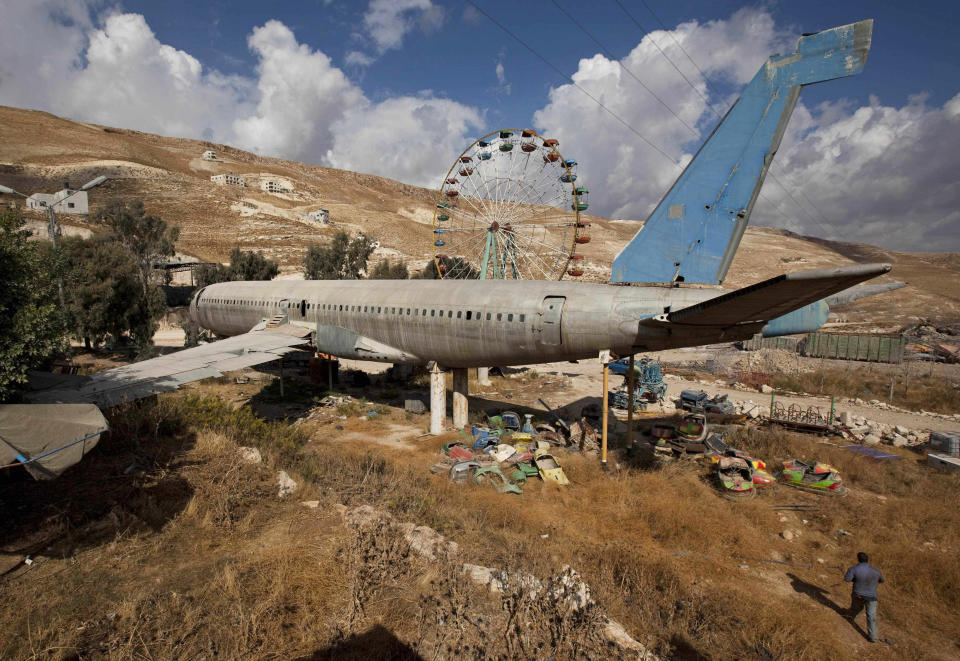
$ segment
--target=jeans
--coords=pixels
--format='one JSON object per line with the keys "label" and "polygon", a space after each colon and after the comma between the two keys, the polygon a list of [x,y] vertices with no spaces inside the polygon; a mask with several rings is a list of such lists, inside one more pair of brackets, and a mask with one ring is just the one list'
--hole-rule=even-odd
{"label": "jeans", "polygon": [[878,601],[875,599],[866,599],[853,592],[851,602],[851,606],[849,610],[849,617],[853,621],[865,607],[866,612],[867,626],[869,638],[872,642],[878,642],[877,619],[877,609]]}

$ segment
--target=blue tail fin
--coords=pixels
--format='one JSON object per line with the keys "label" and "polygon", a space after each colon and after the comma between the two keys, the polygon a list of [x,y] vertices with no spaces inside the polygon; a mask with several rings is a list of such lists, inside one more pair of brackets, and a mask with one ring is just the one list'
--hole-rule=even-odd
{"label": "blue tail fin", "polygon": [[770,57],[653,212],[643,227],[613,262],[611,282],[669,282],[722,283],[739,245],[769,166],[777,150],[803,85],[856,74],[862,71],[870,47],[873,21],[871,19],[801,37],[795,54]]}

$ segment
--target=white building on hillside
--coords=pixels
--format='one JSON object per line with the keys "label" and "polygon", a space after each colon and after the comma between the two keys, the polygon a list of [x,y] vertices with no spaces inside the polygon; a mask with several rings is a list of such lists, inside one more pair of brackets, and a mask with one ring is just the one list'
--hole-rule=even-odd
{"label": "white building on hillside", "polygon": [[245,181],[241,176],[230,173],[225,174],[221,174],[210,176],[211,181],[220,185],[229,185],[241,187],[246,187],[247,185]]}
{"label": "white building on hillside", "polygon": [[214,161],[218,160],[215,152],[211,150],[208,150],[203,152],[202,156],[203,160]]}
{"label": "white building on hillside", "polygon": [[288,193],[293,191],[289,188],[285,182],[273,180],[266,180],[261,183],[261,189],[267,192],[274,193]]}
{"label": "white building on hillside", "polygon": [[[88,197],[85,191],[76,191],[65,187],[64,189],[53,194],[35,193],[27,198],[26,205],[28,209],[39,210],[45,210],[52,206],[55,212],[88,215]],[[63,201],[69,196],[69,200]]]}
{"label": "white building on hillside", "polygon": [[328,210],[324,209],[319,209],[314,211],[313,211],[306,214],[307,218],[316,222],[325,224],[329,224],[330,220],[330,215]]}

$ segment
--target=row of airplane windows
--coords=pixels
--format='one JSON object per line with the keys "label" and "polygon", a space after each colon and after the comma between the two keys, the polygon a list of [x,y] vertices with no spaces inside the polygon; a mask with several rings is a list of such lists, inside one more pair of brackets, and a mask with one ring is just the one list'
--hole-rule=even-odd
{"label": "row of airplane windows", "polygon": [[[426,317],[428,312],[430,317],[441,317],[454,318],[454,311],[457,319],[475,320],[479,321],[483,319],[483,313],[479,311],[465,310],[446,310],[376,306],[364,306],[354,305],[305,303],[305,310],[339,311],[356,312],[371,314],[397,314],[409,316],[421,316]],[[278,302],[256,301],[241,299],[212,299],[210,303],[228,305],[245,305],[266,307],[279,304]],[[516,319],[521,323],[525,323],[525,314],[504,313],[500,312],[494,313],[486,312],[486,321],[503,321],[512,322]],[[301,306],[291,301],[287,301],[285,307],[295,309]]]}

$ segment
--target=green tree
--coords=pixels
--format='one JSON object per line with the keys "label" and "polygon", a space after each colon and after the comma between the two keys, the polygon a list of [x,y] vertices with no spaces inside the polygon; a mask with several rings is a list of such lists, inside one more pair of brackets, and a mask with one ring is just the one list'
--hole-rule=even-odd
{"label": "green tree", "polygon": [[408,269],[403,262],[398,262],[392,265],[389,257],[377,263],[371,272],[369,278],[377,280],[396,279],[408,279],[409,275]]}
{"label": "green tree", "polygon": [[328,244],[309,244],[303,263],[307,280],[356,279],[361,278],[366,271],[368,259],[374,250],[374,240],[362,234],[351,240],[346,232],[341,231],[336,234]]}
{"label": "green tree", "polygon": [[274,261],[267,258],[259,251],[243,251],[238,247],[231,250],[229,271],[232,280],[257,281],[273,280],[279,273],[279,265]]}
{"label": "green tree", "polygon": [[259,251],[242,251],[238,247],[231,250],[229,266],[214,263],[204,264],[197,268],[194,274],[197,282],[197,286],[201,287],[220,282],[246,280],[271,280],[279,274],[279,265],[274,261],[267,258]]}
{"label": "green tree", "polygon": [[148,355],[152,350],[152,337],[157,327],[157,322],[166,309],[165,297],[162,291],[152,280],[153,263],[175,255],[175,243],[179,235],[179,228],[168,224],[158,217],[146,215],[142,201],[138,200],[129,202],[119,199],[111,199],[94,217],[95,221],[109,228],[114,237],[130,251],[136,261],[139,282],[141,290],[140,309],[137,326],[131,329],[133,338],[141,356]]}
{"label": "green tree", "polygon": [[149,311],[144,309],[136,261],[131,252],[111,235],[101,235],[86,239],[65,236],[62,244],[67,314],[70,329],[77,338],[82,338],[87,347],[98,345],[110,335],[118,342],[126,333],[148,323]]}
{"label": "green tree", "polygon": [[231,272],[230,267],[217,263],[205,263],[197,267],[194,273],[195,280],[198,288],[202,288],[214,283],[225,282],[231,280]]}
{"label": "green tree", "polygon": [[[457,279],[479,279],[479,271],[468,262],[460,257],[454,257],[444,256],[441,261],[445,273],[453,273]],[[421,277],[424,279],[440,279],[440,274],[435,260],[430,260],[422,272]]]}
{"label": "green tree", "polygon": [[26,383],[28,370],[39,366],[56,352],[65,349],[66,343],[63,321],[56,308],[56,286],[54,280],[54,256],[50,250],[38,242],[28,242],[21,215],[16,211],[3,209],[0,213],[0,401],[6,401],[15,397],[19,388]]}

